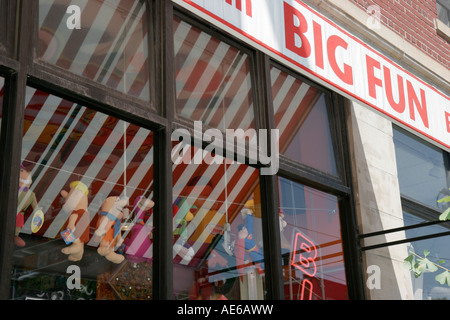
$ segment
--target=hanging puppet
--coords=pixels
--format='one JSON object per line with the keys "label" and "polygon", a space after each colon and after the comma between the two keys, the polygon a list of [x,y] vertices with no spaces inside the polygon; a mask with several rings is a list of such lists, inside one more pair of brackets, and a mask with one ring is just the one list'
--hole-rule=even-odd
{"label": "hanging puppet", "polygon": [[134,202],[135,222],[129,233],[129,237],[124,240],[125,246],[125,252],[130,260],[134,262],[140,262],[146,260],[145,256],[148,252],[151,246],[153,237],[153,228],[152,213],[151,211],[154,206],[154,201],[141,195],[136,198]]}
{"label": "hanging puppet", "polygon": [[82,259],[84,251],[84,244],[88,242],[90,237],[89,232],[90,216],[88,210],[88,195],[89,191],[87,186],[83,183],[79,181],[75,181],[71,183],[69,192],[62,190],[60,194],[65,199],[64,204],[62,209],[70,215],[65,225],[65,230],[61,234],[64,240],[67,244],[71,244],[70,246],[62,249],[62,253],[68,255],[68,259],[72,261],[78,261]]}
{"label": "hanging puppet", "polygon": [[20,168],[19,187],[18,194],[18,205],[17,209],[16,222],[15,235],[14,242],[16,246],[23,247],[25,246],[25,242],[19,235],[24,225],[24,219],[25,211],[31,206],[34,211],[37,207],[37,202],[35,194],[30,188],[32,182],[31,173],[26,169],[24,165],[21,165]]}
{"label": "hanging puppet", "polygon": [[121,233],[121,229],[122,219],[129,217],[129,210],[124,207],[128,205],[129,198],[125,197],[120,197],[118,191],[113,190],[109,196],[105,200],[102,205],[97,224],[95,233],[96,239],[101,239],[97,252],[111,262],[118,264],[124,260],[124,256],[115,252],[123,243],[123,239]]}
{"label": "hanging puppet", "polygon": [[238,235],[236,240],[234,249],[236,258],[236,265],[241,275],[243,274],[243,270],[247,264],[253,264],[257,266],[257,270],[261,275],[263,272],[263,254],[258,247],[254,240],[253,233],[253,224],[254,202],[255,201],[251,200],[246,203],[244,207],[241,211],[242,216],[245,223],[238,226]]}

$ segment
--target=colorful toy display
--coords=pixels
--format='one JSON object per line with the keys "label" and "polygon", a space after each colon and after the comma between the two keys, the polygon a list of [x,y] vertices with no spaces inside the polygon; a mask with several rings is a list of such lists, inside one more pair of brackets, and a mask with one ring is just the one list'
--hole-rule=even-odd
{"label": "colorful toy display", "polygon": [[129,204],[129,199],[126,197],[120,197],[118,192],[113,191],[105,200],[102,205],[95,233],[95,236],[101,239],[97,252],[108,260],[117,264],[122,262],[125,258],[123,255],[115,252],[122,244],[123,240],[121,230],[122,219],[128,218],[129,214],[128,208],[124,208]]}
{"label": "colorful toy display", "polygon": [[88,197],[89,191],[87,186],[80,181],[75,181],[70,184],[70,190],[68,191],[62,190],[60,194],[64,199],[63,211],[70,215],[65,225],[65,229],[61,234],[63,237],[69,235],[71,238],[73,233],[73,241],[67,242],[71,245],[62,249],[61,252],[67,255],[69,260],[74,261],[78,261],[82,259],[84,251],[84,244],[88,242],[90,237],[89,234],[89,230],[90,218],[88,210]]}

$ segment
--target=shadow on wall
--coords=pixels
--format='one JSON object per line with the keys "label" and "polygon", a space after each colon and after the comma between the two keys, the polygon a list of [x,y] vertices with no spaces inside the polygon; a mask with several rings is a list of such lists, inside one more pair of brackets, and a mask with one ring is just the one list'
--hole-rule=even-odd
{"label": "shadow on wall", "polygon": [[[400,194],[398,183],[395,153],[392,136],[392,125],[390,121],[363,106],[348,100],[347,107],[347,120],[353,177],[356,210],[359,233],[364,234],[403,226],[403,217]],[[406,244],[362,251],[362,255],[365,280],[366,298],[372,300],[402,300],[413,299],[412,279],[410,274],[403,266],[403,259],[408,255]],[[405,238],[404,232],[390,235],[384,235],[361,239],[361,248]]]}

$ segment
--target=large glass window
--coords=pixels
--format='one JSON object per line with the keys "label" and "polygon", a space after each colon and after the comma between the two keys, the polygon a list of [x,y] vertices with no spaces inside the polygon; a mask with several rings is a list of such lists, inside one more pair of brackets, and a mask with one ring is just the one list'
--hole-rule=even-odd
{"label": "large glass window", "polygon": [[396,152],[396,157],[400,189],[401,194],[417,202],[439,209],[438,198],[442,189],[446,190],[450,187],[447,180],[448,171],[445,162],[446,153],[439,149],[424,143],[415,138],[409,133],[401,129],[397,128],[393,132]]}
{"label": "large glass window", "polygon": [[59,0],[39,0],[39,58],[42,60],[115,89],[140,98],[149,101],[149,74],[148,25],[145,1],[135,0],[126,1],[112,0],[71,1]]}
{"label": "large glass window", "polygon": [[334,150],[328,117],[326,98],[323,92],[301,80],[292,76],[281,70],[272,66],[271,71],[272,93],[276,128],[280,130],[280,138],[279,143],[280,153],[292,159],[328,173],[336,175],[337,173]]}
{"label": "large glass window", "polygon": [[176,92],[177,96],[176,107],[177,113],[186,118],[197,121],[201,121],[209,126],[223,130],[228,129],[243,129],[254,128],[253,98],[249,60],[249,56],[240,50],[226,43],[175,17],[174,22],[174,36],[176,83]]}
{"label": "large glass window", "polygon": [[283,263],[284,295],[286,300],[339,300],[348,299],[342,244],[338,199],[334,196],[319,191],[279,176],[278,180],[280,232]]}
{"label": "large glass window", "polygon": [[183,156],[183,161],[175,165],[173,171],[173,194],[174,204],[173,219],[174,299],[215,300],[264,299],[264,266],[262,242],[261,213],[259,185],[259,171],[249,166],[221,158],[222,163],[210,161],[215,157],[212,153],[189,146]]}
{"label": "large glass window", "polygon": [[409,228],[405,230],[406,239],[408,248],[408,257],[403,257],[408,264],[413,259],[418,262],[425,258],[428,260],[426,271],[418,275],[411,271],[412,286],[414,298],[419,300],[440,299],[450,299],[450,289],[446,281],[440,282],[439,275],[444,275],[450,268],[450,258],[448,246],[449,238],[449,223],[440,223],[440,217],[450,204],[441,200],[450,195],[450,159],[448,153],[416,138],[405,130],[394,127],[394,137],[399,183],[402,197],[404,225]]}
{"label": "large glass window", "polygon": [[16,223],[11,298],[16,299],[150,299],[152,295],[152,259],[153,135],[151,131],[54,95],[28,87],[26,94],[26,100]]}

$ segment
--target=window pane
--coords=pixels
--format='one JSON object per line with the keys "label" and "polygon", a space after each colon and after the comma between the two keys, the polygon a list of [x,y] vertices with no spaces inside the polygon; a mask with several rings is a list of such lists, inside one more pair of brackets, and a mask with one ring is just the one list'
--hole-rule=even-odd
{"label": "window pane", "polygon": [[281,154],[328,173],[336,175],[337,173],[328,117],[325,98],[324,94],[320,91],[276,68],[272,66],[271,71],[272,90],[276,128],[280,130],[280,140],[279,145]]}
{"label": "window pane", "polygon": [[[89,1],[39,0],[39,58],[57,66],[83,76],[117,90],[139,97],[144,100],[149,100],[149,72],[148,63],[147,28],[146,9],[144,1],[93,0]],[[77,11],[67,10],[72,8],[80,8],[80,29],[76,25]]]}
{"label": "window pane", "polygon": [[[441,285],[435,278],[437,275],[445,271],[445,270],[439,268],[436,272],[426,272],[416,279],[413,274],[411,276],[414,293],[414,298],[417,300],[446,300],[450,299],[450,287],[446,284]],[[431,252],[427,257],[429,260],[447,269],[450,269],[450,258],[448,244],[450,240],[450,236],[444,236],[410,243],[408,247],[408,255],[414,253],[424,258],[424,250]],[[416,229],[406,230],[406,237],[409,238],[439,233],[448,231],[448,228],[443,226],[435,225]],[[409,213],[404,212],[405,225],[421,223],[425,221]],[[445,262],[439,263],[442,259]]]}
{"label": "window pane", "polygon": [[394,139],[398,174],[401,194],[427,205],[440,209],[437,202],[441,190],[448,188],[446,177],[447,172],[445,168],[444,161],[443,151],[419,141],[404,131],[399,129],[394,129]]}
{"label": "window pane", "polygon": [[176,75],[177,113],[186,118],[197,121],[201,121],[210,126],[221,129],[243,129],[254,128],[254,120],[252,90],[248,55],[175,17],[174,22],[175,71]]}
{"label": "window pane", "polygon": [[443,1],[437,1],[437,13],[438,19],[448,26],[450,25],[449,16],[450,18],[450,1],[446,0],[441,0]]}
{"label": "window pane", "polygon": [[[151,243],[151,202],[144,199],[152,199],[153,133],[148,130],[39,90],[27,88],[18,204],[12,284],[12,298],[111,299],[148,299],[152,296],[151,273],[152,248]],[[78,279],[83,290],[77,290],[70,286]],[[78,270],[77,276],[70,277],[74,271],[68,267]]]}
{"label": "window pane", "polygon": [[[202,163],[189,163],[194,157],[194,153],[203,151],[190,146],[184,157],[185,162],[174,166],[173,177],[173,190],[174,208],[173,227],[174,243],[173,247],[174,267],[174,299],[208,300],[223,299],[231,300],[264,299],[264,267],[262,241],[261,213],[258,170],[239,163],[230,164]],[[206,152],[204,159],[212,156]]]}
{"label": "window pane", "polygon": [[284,276],[284,292],[286,300],[339,300],[348,299],[342,244],[338,203],[337,198],[289,180],[279,177],[278,184],[280,211],[280,226]]}

